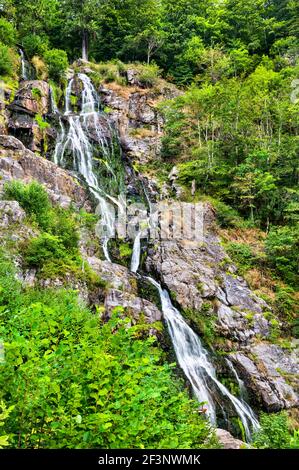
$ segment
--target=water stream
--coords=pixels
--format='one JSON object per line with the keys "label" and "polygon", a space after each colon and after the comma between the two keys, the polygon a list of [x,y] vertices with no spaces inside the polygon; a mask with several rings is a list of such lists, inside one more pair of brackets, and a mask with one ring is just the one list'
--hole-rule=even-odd
{"label": "water stream", "polygon": [[25,56],[23,49],[20,48],[19,51],[21,62],[21,77],[23,80],[27,80],[29,79],[28,70],[28,64],[26,59]]}
{"label": "water stream", "polygon": [[[108,246],[109,239],[114,235],[114,211],[112,205],[107,200],[117,203],[116,199],[108,196],[100,185],[93,166],[93,146],[88,135],[88,127],[91,121],[93,128],[97,137],[97,143],[100,147],[105,158],[109,157],[109,146],[107,140],[104,136],[100,118],[98,98],[91,81],[87,75],[78,73],[78,77],[81,81],[83,87],[81,95],[81,111],[75,114],[72,110],[71,96],[74,83],[74,77],[70,80],[66,89],[65,98],[65,109],[63,118],[60,116],[60,135],[58,139],[54,153],[54,162],[61,166],[65,166],[68,151],[71,153],[73,160],[73,167],[84,179],[97,202],[100,209],[102,232],[102,245],[105,258],[110,261]],[[106,168],[110,169],[109,163],[106,158],[105,162]],[[111,169],[111,178],[116,177]],[[67,121],[67,130],[64,122]]]}
{"label": "water stream", "polygon": [[209,352],[203,347],[199,338],[187,324],[178,310],[174,307],[166,290],[163,290],[160,284],[150,277],[147,277],[148,281],[158,289],[162,305],[163,314],[167,324],[178,362],[184,372],[192,387],[194,393],[198,400],[206,403],[206,412],[212,424],[216,425],[217,421],[216,416],[216,407],[213,396],[213,390],[216,389],[222,396],[227,398],[231,403],[240,419],[243,425],[247,441],[250,441],[252,431],[256,431],[260,426],[255,416],[253,411],[245,401],[241,401],[229,392],[229,390],[217,379],[215,369],[209,358]]}

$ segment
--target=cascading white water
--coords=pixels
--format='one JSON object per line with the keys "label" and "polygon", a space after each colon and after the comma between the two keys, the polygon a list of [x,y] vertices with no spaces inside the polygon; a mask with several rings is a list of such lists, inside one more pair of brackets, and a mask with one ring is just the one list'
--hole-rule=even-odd
{"label": "cascading white water", "polygon": [[244,383],[240,378],[236,370],[231,361],[227,358],[226,359],[226,363],[227,363],[229,368],[232,372],[237,382],[239,388],[241,400],[243,401],[245,400],[246,392],[246,388]]}
{"label": "cascading white water", "polygon": [[[69,81],[65,95],[65,108],[64,117],[68,124],[68,130],[66,131],[62,120],[60,117],[60,136],[57,142],[53,158],[55,163],[63,166],[65,163],[65,155],[67,150],[71,151],[73,158],[73,167],[82,175],[100,207],[101,219],[101,224],[103,232],[102,243],[105,258],[110,261],[108,246],[109,239],[114,235],[114,211],[110,204],[106,201],[106,196],[115,203],[115,199],[105,194],[99,184],[93,168],[93,148],[87,134],[89,121],[92,119],[92,124],[97,136],[97,141],[101,146],[104,155],[108,156],[109,153],[107,141],[104,136],[99,117],[99,100],[90,79],[84,74],[77,74],[83,85],[81,100],[81,111],[78,115],[72,113],[71,99],[72,89],[74,82],[74,77]],[[108,162],[105,161],[106,167],[111,170],[112,177],[115,177]]]}
{"label": "cascading white water", "polygon": [[21,78],[24,80],[28,80],[27,62],[25,58],[24,52],[20,47],[19,52],[21,60]]}
{"label": "cascading white water", "polygon": [[[141,247],[142,230],[140,230],[137,234],[134,240],[132,256],[131,261],[131,272],[136,273],[137,273],[138,270],[140,265]],[[149,196],[145,187],[143,183],[142,184],[144,194],[148,204],[148,213],[149,215],[147,220],[146,223],[148,226],[148,228],[150,228],[153,222],[152,217],[152,205]]]}
{"label": "cascading white water", "polygon": [[133,246],[133,250],[131,262],[131,272],[135,273],[138,271],[140,262],[141,246],[141,237],[142,233],[141,231],[136,235]]}
{"label": "cascading white water", "polygon": [[207,413],[212,424],[216,424],[216,409],[213,397],[212,385],[219,392],[229,400],[235,409],[243,425],[247,441],[250,441],[252,431],[256,431],[260,426],[250,406],[245,402],[240,400],[231,394],[227,388],[217,379],[214,367],[210,361],[208,351],[203,347],[199,338],[187,324],[178,310],[173,306],[168,293],[152,278],[147,277],[148,281],[152,283],[158,290],[160,295],[163,314],[166,321],[179,364],[180,365],[191,384],[195,395],[199,401],[207,403]]}
{"label": "cascading white water", "polygon": [[50,96],[51,112],[54,114],[60,113],[58,109],[55,101],[53,89],[51,85],[50,86],[49,91]]}

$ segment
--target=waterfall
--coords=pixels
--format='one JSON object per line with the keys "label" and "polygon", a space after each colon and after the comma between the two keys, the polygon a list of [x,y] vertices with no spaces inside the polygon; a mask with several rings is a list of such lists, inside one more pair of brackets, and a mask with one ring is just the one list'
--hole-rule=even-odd
{"label": "waterfall", "polygon": [[135,273],[138,271],[140,262],[141,246],[141,237],[142,233],[140,230],[139,232],[135,238],[133,248],[133,250],[131,262],[131,272]]}
{"label": "waterfall", "polygon": [[193,390],[195,395],[200,402],[207,402],[207,408],[206,412],[212,424],[216,425],[216,407],[213,399],[212,386],[230,401],[239,417],[243,425],[247,441],[251,440],[251,432],[255,431],[259,428],[259,424],[251,408],[245,401],[241,401],[230,393],[228,389],[217,379],[214,367],[210,361],[208,351],[203,347],[199,338],[187,324],[181,314],[172,304],[169,295],[156,281],[147,276],[148,281],[152,283],[158,290],[160,295],[163,314],[166,321],[179,364],[191,384]]}
{"label": "waterfall", "polygon": [[28,80],[28,67],[27,63],[23,49],[20,48],[19,51],[21,62],[21,78],[24,80]]}
{"label": "waterfall", "polygon": [[50,98],[51,108],[51,112],[54,114],[58,114],[59,112],[55,101],[53,89],[51,85],[50,86],[49,90]]}
{"label": "waterfall", "polygon": [[[108,246],[109,239],[114,235],[114,211],[110,204],[106,201],[107,197],[115,203],[115,199],[108,196],[100,186],[93,167],[93,147],[88,136],[88,128],[91,121],[96,134],[97,141],[101,147],[102,152],[105,158],[104,165],[110,171],[112,179],[116,177],[108,161],[109,153],[109,146],[107,140],[104,135],[100,120],[99,107],[99,100],[91,81],[87,75],[79,73],[78,77],[82,83],[83,88],[81,96],[81,112],[75,115],[72,110],[71,99],[72,90],[74,82],[74,78],[69,80],[65,95],[65,105],[64,118],[60,118],[60,135],[57,141],[53,158],[55,163],[62,166],[66,165],[66,152],[70,150],[73,160],[73,167],[84,179],[100,207],[102,230],[105,232],[102,237],[102,245],[105,257],[110,262]],[[68,130],[66,130],[63,120],[67,122],[68,126]]]}
{"label": "waterfall", "polygon": [[235,368],[230,360],[226,358],[226,362],[228,365],[228,366],[232,372],[237,382],[239,388],[240,394],[240,396],[243,402],[245,400],[246,392],[246,388],[244,383],[240,378]]}

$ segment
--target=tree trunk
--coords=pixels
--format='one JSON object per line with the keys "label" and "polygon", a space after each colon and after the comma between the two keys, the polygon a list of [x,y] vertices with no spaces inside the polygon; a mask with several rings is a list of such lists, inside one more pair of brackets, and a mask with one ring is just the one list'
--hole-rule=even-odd
{"label": "tree trunk", "polygon": [[83,60],[88,61],[88,32],[85,30],[83,30],[82,35],[82,58]]}

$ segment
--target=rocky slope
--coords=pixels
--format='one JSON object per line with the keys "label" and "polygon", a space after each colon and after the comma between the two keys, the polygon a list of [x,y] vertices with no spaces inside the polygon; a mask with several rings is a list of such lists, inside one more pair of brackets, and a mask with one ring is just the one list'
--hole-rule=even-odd
{"label": "rocky slope", "polygon": [[[209,322],[213,331],[212,347],[221,364],[220,369],[233,378],[222,357],[228,357],[249,390],[252,403],[268,411],[297,407],[299,403],[299,372],[296,354],[296,342],[291,340],[288,350],[271,341],[272,313],[270,307],[250,289],[225,252],[217,233],[213,208],[207,203],[204,207],[204,237],[201,243],[195,241],[175,239],[169,240],[157,239],[151,241],[144,269],[155,276],[171,293],[177,305],[205,340],[203,324]],[[49,155],[57,134],[57,121],[52,115],[50,90],[47,83],[38,80],[22,83],[11,104],[5,108],[7,123],[0,138],[0,191],[5,181],[16,179],[27,181],[36,180],[45,186],[53,202],[64,207],[74,204],[78,208],[93,209],[88,193],[74,174],[60,168],[40,155]],[[176,89],[164,82],[158,89],[144,89],[138,81],[138,74],[129,69],[127,73],[127,85],[123,86],[113,83],[99,85],[99,93],[108,111],[111,122],[117,127],[123,151],[129,166],[138,168],[139,178],[147,181],[150,197],[154,200],[173,194],[173,178],[157,193],[157,178],[147,172],[148,164],[160,161],[161,138],[163,134],[163,119],[157,108],[157,103],[178,93]],[[91,249],[87,238],[95,235],[87,233],[82,234],[81,247],[82,254],[92,268],[106,283],[106,287],[89,297],[93,304],[101,306],[107,317],[116,306],[122,306],[133,322],[142,314],[150,325],[162,319],[161,312],[151,297],[139,292],[137,278],[124,266],[109,263],[101,259],[96,249]],[[24,212],[16,202],[0,201],[0,229],[3,241],[12,227],[15,234],[23,232],[23,236],[33,236],[26,224]],[[40,126],[36,115],[55,125]],[[182,210],[188,209],[187,204],[182,202]],[[23,274],[23,279],[28,281],[28,273]],[[149,332],[156,334],[155,325]],[[36,282],[33,272],[30,282]],[[52,284],[60,285],[56,279]]]}

